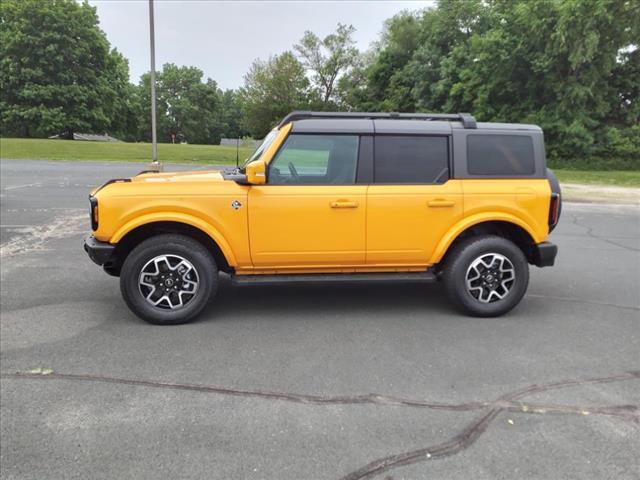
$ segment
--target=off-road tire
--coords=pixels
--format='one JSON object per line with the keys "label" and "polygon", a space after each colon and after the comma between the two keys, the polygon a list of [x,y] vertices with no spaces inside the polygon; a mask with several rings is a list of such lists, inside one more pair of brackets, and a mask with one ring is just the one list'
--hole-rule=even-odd
{"label": "off-road tire", "polygon": [[[120,280],[120,286],[123,297],[127,305],[137,316],[150,323],[160,325],[171,325],[187,323],[195,319],[203,310],[216,293],[218,282],[218,270],[215,260],[208,250],[199,242],[189,237],[177,234],[162,234],[150,238],[142,242],[131,251],[122,265]],[[197,289],[194,294],[184,305],[174,310],[154,306],[147,301],[141,290],[139,283],[142,270],[152,259],[162,255],[177,256],[187,260],[197,272]]]}
{"label": "off-road tire", "polygon": [[[527,259],[520,248],[508,239],[493,235],[470,237],[454,246],[452,251],[448,255],[443,269],[442,278],[446,292],[451,301],[463,312],[472,316],[483,317],[494,317],[502,315],[513,309],[520,301],[527,290],[529,279],[529,271]],[[506,257],[513,267],[515,274],[515,279],[508,293],[501,299],[482,304],[469,290],[467,284],[467,276],[474,261],[488,254],[496,254]]]}

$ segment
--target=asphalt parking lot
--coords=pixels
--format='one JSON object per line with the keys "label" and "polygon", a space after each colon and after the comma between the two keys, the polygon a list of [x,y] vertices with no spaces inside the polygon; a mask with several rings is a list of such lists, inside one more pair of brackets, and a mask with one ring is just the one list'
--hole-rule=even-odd
{"label": "asphalt parking lot", "polygon": [[634,207],[565,204],[560,225],[550,238],[560,246],[555,268],[533,269],[528,294],[517,309],[501,319],[477,319],[461,316],[450,307],[438,285],[233,287],[224,279],[217,300],[196,323],[173,327],[153,327],[132,316],[121,299],[117,279],[106,275],[87,258],[81,243],[89,228],[87,192],[105,179],[135,174],[142,165],[2,160],[1,165],[1,306],[0,334],[1,406],[0,469],[2,478],[31,479],[56,478],[361,479],[556,479],[637,479],[640,475],[640,234],[640,208]]}

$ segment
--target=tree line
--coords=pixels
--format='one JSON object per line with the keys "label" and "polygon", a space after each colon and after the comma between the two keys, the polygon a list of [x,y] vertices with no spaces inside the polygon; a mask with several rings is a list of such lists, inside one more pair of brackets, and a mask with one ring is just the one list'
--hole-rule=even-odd
{"label": "tree line", "polygon": [[[398,14],[384,24],[380,38],[365,52],[357,51],[353,26],[339,24],[335,31],[323,38],[309,31],[289,50],[252,63],[239,89],[223,91],[197,67],[166,64],[157,73],[158,141],[215,144],[223,137],[253,136],[260,139],[281,118],[293,109],[386,111],[471,112],[480,121],[535,123],[544,129],[549,157],[562,164],[603,168],[640,168],[640,2],[632,0],[439,0],[434,8]],[[42,137],[60,133],[105,132],[127,141],[150,140],[150,79],[146,73],[135,86],[129,82],[128,62],[109,42],[99,26],[95,7],[72,0],[3,0],[0,5],[0,129],[3,136]]]}

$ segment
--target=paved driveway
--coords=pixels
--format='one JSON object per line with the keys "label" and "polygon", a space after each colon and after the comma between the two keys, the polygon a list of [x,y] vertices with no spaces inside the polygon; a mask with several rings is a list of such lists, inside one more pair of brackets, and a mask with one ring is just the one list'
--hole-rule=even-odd
{"label": "paved driveway", "polygon": [[88,188],[108,178],[129,175],[141,169],[140,165],[2,160],[1,165],[1,438],[0,466],[2,478],[107,478],[388,479],[639,478],[640,440],[640,215],[637,208],[566,205],[559,228],[551,236],[561,249],[556,268],[533,269],[529,292],[517,309],[504,318],[482,320],[463,317],[451,309],[438,285],[265,287],[232,287],[225,278],[217,300],[196,324],[155,328],[131,315],[120,297],[117,281],[91,263],[80,247],[88,228]]}

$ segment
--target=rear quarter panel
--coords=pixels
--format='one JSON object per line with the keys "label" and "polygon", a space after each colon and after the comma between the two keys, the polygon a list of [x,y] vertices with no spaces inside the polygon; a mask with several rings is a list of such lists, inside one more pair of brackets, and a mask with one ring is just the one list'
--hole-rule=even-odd
{"label": "rear quarter panel", "polygon": [[463,218],[452,227],[442,238],[429,263],[434,264],[440,262],[455,239],[467,229],[482,223],[494,221],[500,221],[512,223],[522,228],[529,233],[534,242],[539,243],[545,241],[549,233],[548,224],[548,217],[551,190],[547,180],[539,179],[488,179],[480,180],[466,179],[461,182],[462,186],[464,209]]}
{"label": "rear quarter panel", "polygon": [[551,190],[548,181],[544,179],[489,179],[483,180],[467,179],[462,182],[464,201],[464,218],[474,217],[479,219],[504,214],[515,217],[528,226],[527,229],[537,243],[544,241],[548,235],[548,219]]}

